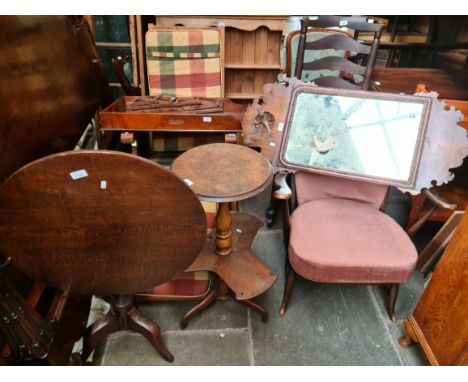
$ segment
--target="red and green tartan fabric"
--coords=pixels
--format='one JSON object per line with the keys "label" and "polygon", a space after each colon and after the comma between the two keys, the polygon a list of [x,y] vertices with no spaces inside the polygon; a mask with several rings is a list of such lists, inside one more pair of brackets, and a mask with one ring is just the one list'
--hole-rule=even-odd
{"label": "red and green tartan fabric", "polygon": [[146,48],[149,91],[149,95],[168,95],[178,97],[221,97],[221,69],[220,46],[220,34],[218,29],[209,28],[203,29],[151,27],[146,34]]}

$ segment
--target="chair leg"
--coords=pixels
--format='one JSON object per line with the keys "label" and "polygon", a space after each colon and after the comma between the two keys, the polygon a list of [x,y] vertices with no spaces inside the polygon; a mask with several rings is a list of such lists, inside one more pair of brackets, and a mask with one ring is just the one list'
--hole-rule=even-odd
{"label": "chair leg", "polygon": [[294,271],[289,264],[289,260],[286,260],[287,264],[286,265],[286,276],[285,285],[282,304],[280,308],[279,313],[281,316],[284,316],[286,312],[287,307],[290,297],[291,296],[295,278],[295,273]]}
{"label": "chair leg", "polygon": [[397,322],[397,318],[395,312],[395,307],[399,289],[400,284],[390,284],[389,287],[388,311],[391,321],[393,322]]}

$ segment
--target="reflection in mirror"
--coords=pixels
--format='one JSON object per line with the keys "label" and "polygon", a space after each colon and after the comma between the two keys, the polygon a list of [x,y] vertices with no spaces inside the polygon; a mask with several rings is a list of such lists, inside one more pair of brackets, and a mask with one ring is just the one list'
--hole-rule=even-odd
{"label": "reflection in mirror", "polygon": [[408,184],[412,182],[421,140],[423,124],[427,100],[422,98],[403,96],[382,96],[377,93],[350,92],[346,95],[328,94],[320,94],[315,92],[305,91],[294,93],[293,104],[282,153],[283,162],[299,166],[351,174],[363,177],[386,179],[400,183]]}

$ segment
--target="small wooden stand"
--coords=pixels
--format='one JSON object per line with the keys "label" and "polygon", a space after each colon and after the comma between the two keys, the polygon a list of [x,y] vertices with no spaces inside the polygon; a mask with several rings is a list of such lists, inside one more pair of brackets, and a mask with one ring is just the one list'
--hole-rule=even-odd
{"label": "small wooden stand", "polygon": [[[259,219],[244,213],[234,212],[232,216],[232,224],[229,229],[231,242],[229,246],[221,248],[218,245],[218,231],[213,237],[209,238],[203,250],[197,259],[188,271],[209,270],[216,274],[214,287],[202,301],[190,310],[181,318],[180,325],[182,329],[186,328],[188,321],[197,313],[209,306],[216,300],[226,301],[232,294],[235,300],[260,314],[264,323],[268,320],[268,313],[264,308],[252,301],[252,299],[268,290],[276,280],[277,277],[270,268],[257,258],[250,248],[256,234],[263,224]],[[230,253],[227,255],[218,255],[220,250]],[[218,208],[218,214],[224,209]]]}

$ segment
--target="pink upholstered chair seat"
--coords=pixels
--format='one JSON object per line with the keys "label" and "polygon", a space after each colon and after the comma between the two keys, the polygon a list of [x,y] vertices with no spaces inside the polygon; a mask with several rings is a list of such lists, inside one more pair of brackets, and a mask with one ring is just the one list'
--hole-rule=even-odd
{"label": "pink upholstered chair seat", "polygon": [[289,254],[290,263],[297,273],[307,279],[319,282],[342,283],[404,283],[411,277],[417,258],[417,252],[409,237],[397,223],[372,205],[353,200],[333,198],[311,200],[301,205],[295,210],[290,219],[291,231]]}

